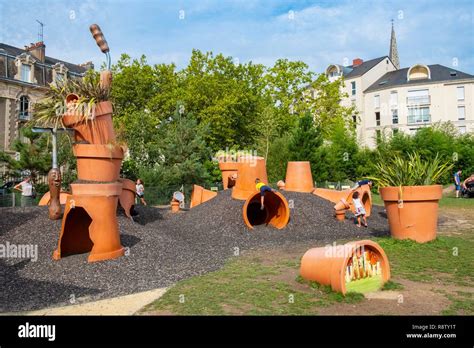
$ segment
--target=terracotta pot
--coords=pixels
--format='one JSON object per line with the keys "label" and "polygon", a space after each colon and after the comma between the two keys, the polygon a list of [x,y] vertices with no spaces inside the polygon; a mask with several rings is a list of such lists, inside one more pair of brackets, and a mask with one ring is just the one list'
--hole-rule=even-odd
{"label": "terracotta pot", "polygon": [[338,221],[343,221],[345,220],[345,216],[346,210],[338,210],[335,212],[335,216]]}
{"label": "terracotta pot", "polygon": [[[38,204],[38,206],[45,206],[49,205],[50,201],[50,192],[48,191],[42,196]],[[67,199],[70,194],[68,192],[62,191],[60,193],[59,201],[61,205],[67,204],[66,203]]]}
{"label": "terracotta pot", "polygon": [[174,213],[178,213],[180,210],[180,206],[179,208],[180,203],[179,201],[173,200],[172,200],[170,204],[171,206],[171,212]]}
{"label": "terracotta pot", "polygon": [[257,177],[264,183],[268,183],[266,168],[265,159],[261,157],[253,157],[251,158],[239,159],[238,167],[237,180],[235,185],[232,190],[232,198],[242,200],[246,200],[257,192],[256,187],[255,181]]}
{"label": "terracotta pot", "polygon": [[270,225],[278,229],[282,229],[288,224],[290,217],[290,211],[287,200],[285,198],[280,192],[265,192],[264,210],[261,210],[260,192],[257,192],[250,196],[246,201],[243,207],[243,218],[246,225],[252,229],[257,225],[261,225],[263,224]]}
{"label": "terracotta pot", "polygon": [[53,259],[57,260],[68,255],[90,252],[88,261],[92,262],[116,258],[124,255],[124,249],[121,244],[116,214],[118,196],[121,192],[122,188],[122,183],[115,183],[111,184],[72,184],[73,195],[68,198],[66,204],[57,248],[53,254]]}
{"label": "terracotta pot", "polygon": [[123,157],[123,149],[118,146],[87,144],[77,144],[73,146],[74,155],[77,157],[77,165],[78,179],[83,180],[105,182],[110,182],[117,181],[119,177],[121,164]]}
{"label": "terracotta pot", "polygon": [[306,161],[295,161],[293,162],[288,162],[284,189],[287,191],[304,192],[312,192],[314,189],[313,178],[312,178],[310,162]]}
{"label": "terracotta pot", "polygon": [[76,142],[86,142],[90,144],[107,144],[115,141],[116,139],[112,118],[113,107],[111,101],[105,101],[96,104],[90,119],[85,120],[83,115],[75,111],[67,112],[63,115],[62,121],[66,127],[75,129],[75,133],[74,137]]}
{"label": "terracotta pot", "polygon": [[[350,190],[336,190],[320,188],[316,188],[312,193],[320,197],[328,200],[334,203],[338,203],[342,199],[348,202],[350,210],[354,213],[356,209],[352,203],[352,195],[354,191]],[[359,197],[366,211],[366,216],[370,218],[372,206],[372,200],[370,188],[368,185],[364,185],[355,190],[359,193]]]}
{"label": "terracotta pot", "polygon": [[324,247],[309,249],[303,256],[301,260],[300,274],[304,279],[318,282],[323,285],[330,285],[333,291],[340,292],[346,294],[346,269],[354,253],[360,251],[362,247],[367,251],[371,251],[379,259],[383,284],[390,279],[390,268],[387,256],[379,244],[370,240],[362,240],[360,241],[355,241],[339,246],[329,245]]}
{"label": "terracotta pot", "polygon": [[128,179],[121,178],[117,180],[122,184],[122,190],[119,197],[119,203],[124,210],[126,216],[132,220],[131,211],[135,203],[136,191],[136,186],[134,182]]}
{"label": "terracotta pot", "polygon": [[190,208],[196,207],[198,205],[208,201],[216,197],[217,196],[217,192],[212,191],[205,189],[201,186],[197,185],[193,185],[193,191],[192,189]]}
{"label": "terracotta pot", "polygon": [[390,230],[392,237],[396,239],[410,239],[422,243],[436,239],[439,198],[440,200],[442,196],[442,185],[430,185],[428,186],[403,186],[400,191],[400,187],[388,187],[380,189],[381,198],[383,199],[388,218]]}
{"label": "terracotta pot", "polygon": [[349,203],[344,199],[340,199],[340,200],[334,207],[334,208],[336,211],[345,210],[349,209],[350,207]]}
{"label": "terracotta pot", "polygon": [[221,171],[223,186],[224,190],[231,187],[235,185],[235,181],[232,177],[237,174],[237,162],[219,162],[219,167]]}

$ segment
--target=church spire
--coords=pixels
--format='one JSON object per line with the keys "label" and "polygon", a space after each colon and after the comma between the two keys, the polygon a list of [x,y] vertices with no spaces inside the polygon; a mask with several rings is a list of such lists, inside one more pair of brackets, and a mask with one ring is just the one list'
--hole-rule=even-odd
{"label": "church spire", "polygon": [[397,69],[400,69],[400,66],[398,52],[396,38],[395,36],[394,23],[393,19],[391,20],[392,24],[391,35],[390,46],[389,57],[392,62]]}

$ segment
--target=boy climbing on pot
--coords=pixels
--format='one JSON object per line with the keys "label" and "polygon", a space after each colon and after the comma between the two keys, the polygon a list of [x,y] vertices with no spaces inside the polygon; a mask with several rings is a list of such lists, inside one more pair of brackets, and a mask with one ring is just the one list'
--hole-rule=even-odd
{"label": "boy climbing on pot", "polygon": [[273,192],[274,190],[272,189],[267,185],[262,182],[261,182],[259,178],[258,177],[255,181],[257,190],[260,191],[261,201],[261,210],[264,210],[264,204],[265,192]]}
{"label": "boy climbing on pot", "polygon": [[358,193],[357,191],[352,194],[353,202],[355,210],[355,216],[357,220],[358,224],[356,225],[361,228],[361,217],[363,220],[363,226],[367,228],[366,212],[364,207],[359,197],[359,191]]}

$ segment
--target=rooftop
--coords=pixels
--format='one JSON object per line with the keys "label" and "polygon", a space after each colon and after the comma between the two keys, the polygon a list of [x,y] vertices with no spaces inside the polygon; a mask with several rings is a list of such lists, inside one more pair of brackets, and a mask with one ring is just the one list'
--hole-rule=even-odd
{"label": "rooftop", "polygon": [[474,79],[474,76],[439,64],[432,65],[428,65],[431,75],[430,79],[415,79],[408,81],[407,78],[407,73],[410,68],[404,68],[386,73],[365,90],[364,93],[383,89],[392,88],[397,86],[410,85],[417,85],[436,82],[448,82],[467,79]]}
{"label": "rooftop", "polygon": [[[86,67],[71,63],[47,56],[46,55],[44,64],[47,65],[52,66],[58,63],[64,64],[64,65],[70,72],[78,74],[84,74],[87,69]],[[6,54],[13,56],[17,56],[27,52],[26,50],[2,43],[0,43],[0,53],[2,53],[2,49]]]}

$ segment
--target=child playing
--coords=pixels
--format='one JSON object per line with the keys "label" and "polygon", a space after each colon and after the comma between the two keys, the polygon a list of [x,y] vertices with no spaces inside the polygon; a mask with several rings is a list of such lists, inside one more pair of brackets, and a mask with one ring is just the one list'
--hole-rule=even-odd
{"label": "child playing", "polygon": [[355,191],[352,196],[355,209],[355,216],[357,219],[358,225],[356,226],[361,227],[361,216],[362,218],[364,223],[364,227],[367,227],[366,212],[364,207],[361,202],[359,198],[359,192]]}
{"label": "child playing", "polygon": [[143,182],[141,179],[137,179],[136,186],[136,193],[141,202],[145,207],[147,204],[144,198],[144,187]]}
{"label": "child playing", "polygon": [[264,200],[265,192],[272,192],[273,190],[268,186],[262,182],[261,182],[259,178],[258,177],[255,181],[257,190],[260,191],[261,201],[261,210],[264,210]]}

